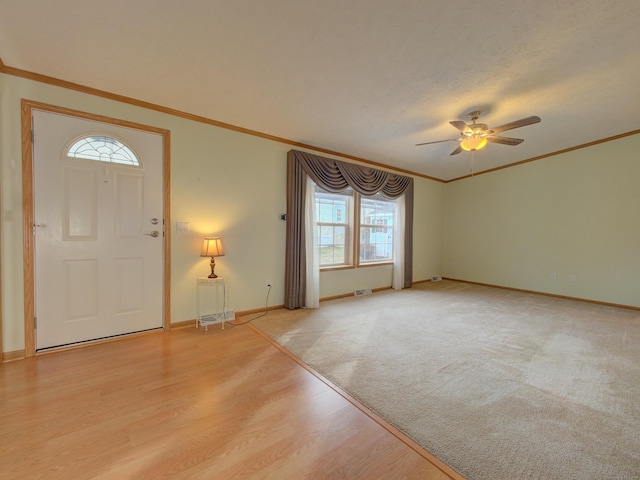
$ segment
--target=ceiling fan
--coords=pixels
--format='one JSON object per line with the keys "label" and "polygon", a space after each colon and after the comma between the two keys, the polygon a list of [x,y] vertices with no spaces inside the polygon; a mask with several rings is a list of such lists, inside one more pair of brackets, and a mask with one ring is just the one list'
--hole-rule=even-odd
{"label": "ceiling fan", "polygon": [[468,114],[468,118],[473,122],[469,125],[463,121],[450,121],[449,123],[460,131],[461,137],[459,138],[428,142],[416,144],[418,146],[446,142],[452,141],[459,142],[459,146],[449,155],[456,155],[463,151],[472,151],[479,150],[485,146],[488,142],[514,146],[523,142],[525,140],[516,138],[497,136],[496,134],[509,130],[541,122],[541,118],[537,116],[531,116],[496,127],[490,128],[485,123],[475,123],[482,111],[473,111]]}

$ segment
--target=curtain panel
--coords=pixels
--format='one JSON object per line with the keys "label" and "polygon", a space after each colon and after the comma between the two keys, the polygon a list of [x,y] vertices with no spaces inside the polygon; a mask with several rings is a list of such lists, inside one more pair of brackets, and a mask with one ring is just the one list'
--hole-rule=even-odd
{"label": "curtain panel", "polygon": [[413,192],[414,182],[412,177],[407,177],[372,168],[331,159],[296,150],[290,150],[287,159],[287,226],[285,272],[285,307],[291,309],[306,307],[305,300],[307,285],[307,258],[305,222],[305,203],[308,176],[316,184],[328,191],[338,193],[349,187],[363,195],[369,196],[379,193],[389,199],[396,199],[404,195],[405,218],[404,233],[404,270],[403,289],[412,286],[413,231]]}

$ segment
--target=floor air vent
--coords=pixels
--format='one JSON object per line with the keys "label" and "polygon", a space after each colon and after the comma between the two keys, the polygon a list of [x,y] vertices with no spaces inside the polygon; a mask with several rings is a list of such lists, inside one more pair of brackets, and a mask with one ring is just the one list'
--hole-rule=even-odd
{"label": "floor air vent", "polygon": [[223,313],[222,312],[205,315],[204,314],[201,318],[202,325],[206,324],[210,325],[225,322],[223,321],[235,320],[235,314],[234,310],[228,310]]}
{"label": "floor air vent", "polygon": [[364,289],[358,289],[354,291],[354,296],[370,295],[372,292],[370,288],[366,288]]}

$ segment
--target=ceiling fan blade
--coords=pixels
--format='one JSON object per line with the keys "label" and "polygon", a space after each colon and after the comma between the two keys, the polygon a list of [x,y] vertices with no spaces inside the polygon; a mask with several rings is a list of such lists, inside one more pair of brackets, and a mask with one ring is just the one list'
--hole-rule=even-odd
{"label": "ceiling fan blade", "polygon": [[518,128],[529,125],[541,122],[541,118],[537,116],[531,116],[525,118],[508,123],[497,127],[492,127],[491,130],[495,133],[499,133],[508,130]]}
{"label": "ceiling fan blade", "polygon": [[522,139],[490,135],[485,137],[488,142],[514,146],[518,145],[524,141],[523,139]]}
{"label": "ceiling fan blade", "polygon": [[461,146],[458,146],[455,150],[450,153],[450,156],[459,154],[460,153],[464,150],[463,149]]}
{"label": "ceiling fan blade", "polygon": [[440,143],[452,141],[459,141],[459,139],[447,139],[445,140],[436,141],[421,143],[414,145],[416,146],[420,146],[424,145]]}
{"label": "ceiling fan blade", "polygon": [[465,122],[461,121],[450,121],[449,123],[457,129],[462,133],[467,133],[471,132],[471,131]]}

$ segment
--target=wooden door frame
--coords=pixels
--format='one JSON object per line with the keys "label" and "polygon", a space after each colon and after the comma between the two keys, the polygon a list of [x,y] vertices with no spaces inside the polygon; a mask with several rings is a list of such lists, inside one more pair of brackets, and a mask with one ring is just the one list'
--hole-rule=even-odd
{"label": "wooden door frame", "polygon": [[170,131],[155,127],[52,105],[25,99],[21,99],[22,167],[23,229],[24,312],[25,357],[31,357],[36,354],[35,317],[35,241],[33,233],[33,226],[35,222],[34,199],[34,186],[33,143],[32,138],[34,109],[76,117],[154,133],[161,135],[163,140],[163,244],[163,329],[169,332],[171,324],[170,311],[171,250],[170,205]]}

